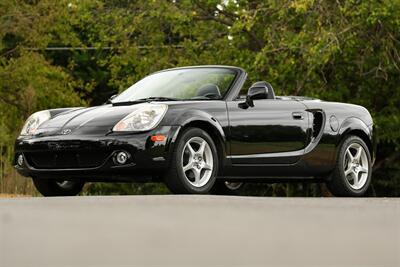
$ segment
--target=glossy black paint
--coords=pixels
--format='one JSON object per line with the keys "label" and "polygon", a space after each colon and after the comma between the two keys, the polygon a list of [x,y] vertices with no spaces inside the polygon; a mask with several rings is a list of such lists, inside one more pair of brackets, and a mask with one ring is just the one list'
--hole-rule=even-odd
{"label": "glossy black paint", "polygon": [[[262,164],[269,164],[273,163],[282,164],[289,164],[294,163],[299,160],[299,157],[294,157],[290,154],[280,157],[270,157],[271,154],[298,151],[304,149],[307,143],[308,118],[305,111],[306,107],[302,103],[291,100],[273,100],[266,99],[262,100],[253,100],[254,106],[244,109],[240,107],[240,101],[232,101],[227,103],[229,113],[231,157],[232,163],[247,164],[245,163]],[[304,118],[298,119],[293,116],[295,112],[303,114]],[[257,157],[249,157],[246,155],[257,155]]]}
{"label": "glossy black paint", "polygon": [[[61,109],[51,110],[52,119],[42,124],[34,137],[18,137],[15,146],[15,161],[21,153],[25,159],[25,165],[21,167],[15,163],[15,167],[22,175],[62,179],[80,179],[94,181],[125,181],[149,179],[158,180],[169,166],[172,151],[181,131],[187,127],[200,127],[207,131],[216,143],[221,160],[219,178],[231,180],[255,180],[274,181],[294,179],[307,179],[328,177],[336,163],[336,158],[341,141],[348,134],[358,135],[365,141],[374,155],[373,121],[366,109],[356,105],[328,102],[298,97],[278,97],[274,99],[255,99],[252,106],[243,105],[247,100],[238,98],[238,94],[248,76],[243,69],[232,67],[224,67],[235,69],[238,74],[231,88],[222,100],[162,101],[169,106],[166,115],[157,127],[151,131],[138,133],[116,133],[112,131],[113,126],[134,109],[135,105],[114,106],[110,104],[88,108]],[[119,166],[112,160],[117,151],[128,151],[132,156],[128,165]],[[152,142],[150,137],[158,134],[166,135],[167,139],[161,142]],[[46,155],[54,162],[48,164],[37,162]],[[91,154],[98,156],[98,161],[82,158]],[[68,154],[74,155],[74,161],[68,162]],[[68,129],[72,132],[63,136],[64,129]],[[319,126],[314,125],[318,120]]]}

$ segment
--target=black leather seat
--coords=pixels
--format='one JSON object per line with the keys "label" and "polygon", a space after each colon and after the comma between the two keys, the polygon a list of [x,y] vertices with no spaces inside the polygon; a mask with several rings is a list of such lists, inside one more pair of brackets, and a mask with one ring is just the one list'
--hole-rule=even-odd
{"label": "black leather seat", "polygon": [[271,84],[265,81],[257,81],[259,82],[255,82],[251,87],[264,87],[266,88],[268,93],[267,95],[267,99],[275,99],[275,94],[273,88]]}

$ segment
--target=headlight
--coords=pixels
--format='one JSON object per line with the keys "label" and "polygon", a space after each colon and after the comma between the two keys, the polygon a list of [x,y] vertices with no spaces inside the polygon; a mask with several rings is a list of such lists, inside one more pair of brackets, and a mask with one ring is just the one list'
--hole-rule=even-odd
{"label": "headlight", "polygon": [[155,128],[164,116],[167,110],[167,105],[161,104],[153,104],[146,103],[142,104],[138,104],[137,109],[125,117],[120,121],[113,127],[113,131],[117,132],[126,131],[146,131]]}
{"label": "headlight", "polygon": [[33,114],[28,118],[23,127],[21,133],[21,135],[33,135],[41,124],[51,118],[51,115],[49,111],[47,110],[43,111],[40,111]]}

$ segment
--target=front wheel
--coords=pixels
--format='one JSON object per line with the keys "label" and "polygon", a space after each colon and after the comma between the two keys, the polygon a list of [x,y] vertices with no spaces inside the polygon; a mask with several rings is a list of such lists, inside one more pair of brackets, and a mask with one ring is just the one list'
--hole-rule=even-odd
{"label": "front wheel", "polygon": [[42,195],[47,197],[54,196],[73,196],[77,195],[82,191],[84,184],[84,182],[79,181],[57,180],[51,179],[47,179],[33,178],[33,182],[36,188]]}
{"label": "front wheel", "polygon": [[201,129],[197,128],[187,128],[178,139],[173,152],[170,169],[164,178],[166,184],[171,192],[181,194],[204,194],[209,193],[215,182],[218,171],[218,158],[216,146],[208,133]]}
{"label": "front wheel", "polygon": [[372,170],[371,165],[371,158],[369,150],[364,141],[360,138],[356,136],[348,136],[342,143],[339,153],[336,166],[331,178],[327,183],[327,185],[332,194],[336,196],[343,196],[352,197],[363,196],[367,191],[371,181],[371,174]]}

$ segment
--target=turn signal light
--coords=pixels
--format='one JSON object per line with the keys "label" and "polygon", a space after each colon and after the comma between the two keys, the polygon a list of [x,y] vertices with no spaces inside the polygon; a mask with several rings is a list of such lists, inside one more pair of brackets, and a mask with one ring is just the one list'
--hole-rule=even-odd
{"label": "turn signal light", "polygon": [[159,142],[163,141],[167,138],[163,135],[154,135],[152,136],[151,137],[151,141],[156,142],[158,141]]}

